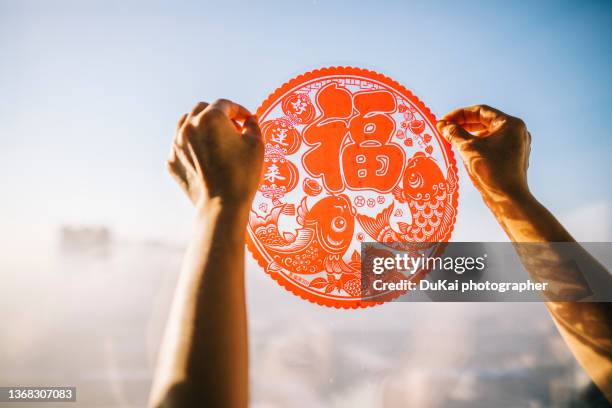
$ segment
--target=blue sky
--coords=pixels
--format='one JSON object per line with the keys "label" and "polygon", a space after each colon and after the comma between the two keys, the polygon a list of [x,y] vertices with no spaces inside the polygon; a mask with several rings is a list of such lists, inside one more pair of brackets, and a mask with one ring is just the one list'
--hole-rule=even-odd
{"label": "blue sky", "polygon": [[[188,235],[191,208],[163,169],[177,117],[198,101],[229,97],[254,110],[273,89],[297,74],[320,66],[351,65],[379,70],[407,86],[438,115],[460,106],[483,102],[525,119],[534,138],[530,172],[532,191],[554,212],[575,225],[579,239],[610,239],[610,122],[612,101],[612,2],[462,2],[306,1],[240,2],[17,1],[0,0],[0,184],[3,188],[0,221],[5,241],[53,230],[63,223],[103,223],[124,236],[185,240]],[[480,240],[504,238],[463,172],[457,238]]]}
{"label": "blue sky", "polygon": [[[16,330],[1,332],[0,341],[6,350],[3,365],[19,367],[11,372],[37,384],[46,362],[54,377],[69,375],[52,363],[72,361],[74,382],[93,369],[95,376],[85,376],[87,383],[107,382],[114,396],[118,377],[127,376],[130,394],[141,367],[132,358],[145,350],[153,361],[180,264],[180,252],[119,244],[110,260],[66,256],[55,246],[60,224],[105,224],[125,240],[154,239],[183,243],[190,237],[191,206],[163,168],[178,117],[198,101],[229,97],[254,110],[269,93],[293,76],[320,66],[351,65],[378,70],[407,86],[439,116],[456,107],[484,102],[526,120],[533,137],[530,179],[533,192],[582,240],[612,240],[611,133],[612,93],[612,2],[484,1],[480,2],[290,1],[166,1],[146,2],[102,0],[51,1],[0,0],[0,270],[4,281],[0,289],[0,309]],[[371,349],[412,371],[377,370],[370,383],[358,387],[366,391],[391,379],[417,385],[408,394],[414,399],[434,388],[433,398],[446,395],[455,386],[439,382],[440,373],[492,373],[518,372],[497,352],[511,342],[517,360],[540,352],[529,342],[509,340],[508,334],[537,328],[534,335],[559,353],[546,328],[549,321],[543,304],[394,303],[375,308],[349,312],[315,306],[278,287],[247,255],[247,294],[252,344],[272,345],[256,353],[255,364],[276,355],[302,370],[287,353],[338,338],[347,327],[358,345],[367,333],[385,333]],[[504,235],[461,170],[459,215],[454,240],[504,240]],[[295,393],[303,379],[272,365],[260,379],[290,391],[292,401],[314,393]],[[375,352],[349,346],[344,371],[379,363]],[[463,360],[477,351],[482,337],[495,346],[495,358],[467,371]],[[389,339],[407,346],[404,356],[388,350]],[[255,395],[263,395],[271,389],[255,384]],[[118,372],[111,370],[115,361],[129,363]],[[130,355],[113,358],[113,347]],[[51,348],[53,359],[36,357]],[[311,326],[323,333],[312,337]],[[567,356],[563,365],[576,364]],[[539,365],[529,369],[538,376]],[[365,398],[352,405],[367,405]],[[262,335],[270,330],[273,340]],[[455,376],[444,374],[446,383]]]}
{"label": "blue sky", "polygon": [[[351,65],[378,70],[407,86],[439,116],[456,107],[483,102],[525,119],[533,136],[530,181],[534,194],[566,224],[579,240],[612,240],[611,134],[612,94],[612,2],[474,2],[326,1],[185,1],[147,2],[100,0],[50,1],[0,0],[0,267],[4,281],[0,306],[18,327],[35,328],[29,339],[7,332],[3,339],[14,362],[21,356],[35,356],[55,338],[68,345],[65,327],[82,327],[84,316],[95,322],[115,321],[117,332],[128,333],[132,345],[141,351],[144,336],[129,333],[150,315],[147,349],[158,343],[181,254],[125,245],[108,262],[62,256],[55,245],[60,224],[107,224],[121,238],[184,242],[190,237],[191,206],[163,168],[178,117],[198,101],[229,97],[254,110],[269,93],[293,76],[320,66]],[[276,325],[280,340],[311,323],[333,334],[347,327],[368,332],[390,327],[414,352],[416,372],[462,367],[454,359],[475,343],[470,336],[482,328],[481,321],[501,322],[517,327],[546,318],[544,304],[434,304],[398,303],[348,313],[315,306],[281,289],[247,255],[247,296],[254,343],[267,341],[256,330]],[[453,239],[482,241],[506,239],[466,176],[460,172],[460,210]],[[487,367],[507,369],[503,360],[493,359]],[[118,345],[129,351],[127,337],[121,335]],[[531,344],[519,343],[516,350],[529,351]],[[430,383],[443,394],[445,389],[438,381]],[[108,303],[108,292],[121,301]],[[352,360],[368,361],[360,352]],[[107,330],[107,324],[96,324],[96,330]],[[385,372],[372,381],[383,383]],[[501,333],[498,342],[508,341]]]}

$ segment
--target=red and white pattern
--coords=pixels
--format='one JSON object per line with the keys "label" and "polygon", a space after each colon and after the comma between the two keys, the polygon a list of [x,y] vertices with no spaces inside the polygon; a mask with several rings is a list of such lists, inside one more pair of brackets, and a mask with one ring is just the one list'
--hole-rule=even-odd
{"label": "red and white pattern", "polygon": [[401,85],[379,73],[352,67],[331,67],[308,72],[286,83],[269,96],[258,110],[265,146],[265,156],[260,185],[252,206],[248,228],[248,247],[258,262],[272,278],[291,292],[321,305],[350,308],[370,306],[377,303],[368,300],[362,291],[360,245],[362,241],[376,241],[388,244],[442,242],[450,238],[457,212],[458,186],[456,164],[450,147],[437,132],[434,117],[421,101]]}

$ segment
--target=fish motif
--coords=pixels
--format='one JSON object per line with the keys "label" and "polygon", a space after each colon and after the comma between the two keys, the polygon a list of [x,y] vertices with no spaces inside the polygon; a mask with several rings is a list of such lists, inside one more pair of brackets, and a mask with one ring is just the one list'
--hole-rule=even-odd
{"label": "fish motif", "polygon": [[355,211],[346,195],[336,195],[323,198],[314,204],[309,210],[304,196],[297,211],[296,221],[301,226],[295,230],[295,234],[287,232],[281,233],[278,228],[278,220],[281,214],[294,215],[295,211],[292,204],[279,203],[267,214],[262,218],[252,211],[249,224],[256,237],[263,245],[274,261],[268,265],[268,273],[277,272],[283,268],[297,274],[309,275],[324,271],[328,273],[348,273],[355,274],[360,272],[347,264],[343,258],[351,243],[354,230],[354,219]]}
{"label": "fish motif", "polygon": [[450,201],[457,187],[457,176],[453,168],[449,167],[448,172],[448,178],[445,178],[441,170],[434,159],[418,151],[407,163],[402,180],[402,187],[396,186],[392,192],[396,200],[402,203],[407,203],[411,214],[412,223],[397,222],[399,231],[394,230],[390,224],[390,218],[393,213],[394,202],[373,218],[359,213],[356,217],[363,230],[371,237],[378,242],[386,243],[409,242],[439,242],[444,240],[453,224],[456,214],[456,210]]}

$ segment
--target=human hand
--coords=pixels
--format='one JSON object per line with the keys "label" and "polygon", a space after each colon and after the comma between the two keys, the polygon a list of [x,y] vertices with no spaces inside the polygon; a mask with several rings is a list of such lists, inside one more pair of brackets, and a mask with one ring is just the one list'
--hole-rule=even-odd
{"label": "human hand", "polygon": [[447,141],[456,146],[463,161],[467,171],[475,186],[481,193],[487,202],[491,200],[497,201],[509,198],[525,197],[529,195],[527,176],[531,140],[531,136],[522,120],[485,105],[478,105],[469,107],[457,109],[445,115],[437,123],[437,128]]}
{"label": "human hand", "polygon": [[248,208],[257,189],[260,178],[263,156],[263,146],[260,129],[256,118],[245,108],[228,100],[221,99],[211,104],[202,101],[196,105],[189,114],[183,115],[179,120],[167,166],[169,172],[185,192],[192,203],[199,207],[206,204],[211,198],[218,197],[224,205],[236,208]]}

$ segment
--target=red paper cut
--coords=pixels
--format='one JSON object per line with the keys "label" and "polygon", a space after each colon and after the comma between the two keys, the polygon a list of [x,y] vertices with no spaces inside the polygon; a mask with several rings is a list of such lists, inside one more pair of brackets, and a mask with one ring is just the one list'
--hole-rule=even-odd
{"label": "red paper cut", "polygon": [[[408,90],[393,80],[375,72],[351,67],[331,67],[308,72],[291,80],[272,93],[256,111],[261,123],[265,146],[265,156],[260,185],[252,206],[247,233],[248,248],[267,273],[282,286],[303,298],[321,305],[346,308],[368,307],[380,303],[380,296],[369,299],[364,289],[369,282],[362,282],[360,241],[376,241],[385,243],[444,242],[450,238],[457,213],[458,188],[456,163],[450,147],[442,138],[435,127],[435,118],[426,106]],[[395,271],[394,280],[402,276]]]}

